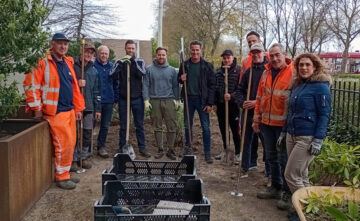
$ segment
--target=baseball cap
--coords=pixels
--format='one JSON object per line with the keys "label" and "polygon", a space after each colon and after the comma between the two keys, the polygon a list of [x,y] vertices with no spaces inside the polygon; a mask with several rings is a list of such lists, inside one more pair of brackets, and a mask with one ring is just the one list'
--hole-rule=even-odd
{"label": "baseball cap", "polygon": [[86,49],[94,49],[92,50],[96,51],[95,47],[93,43],[89,41],[86,41],[84,47]]}
{"label": "baseball cap", "polygon": [[55,33],[52,38],[52,41],[60,40],[71,41],[62,33]]}
{"label": "baseball cap", "polygon": [[226,50],[225,49],[221,55],[221,57],[225,55],[232,55],[233,57],[233,52],[231,50],[227,49]]}
{"label": "baseball cap", "polygon": [[258,43],[260,42],[256,43],[255,43],[251,46],[250,51],[252,51],[256,50],[264,52],[265,51],[263,46],[262,43]]}

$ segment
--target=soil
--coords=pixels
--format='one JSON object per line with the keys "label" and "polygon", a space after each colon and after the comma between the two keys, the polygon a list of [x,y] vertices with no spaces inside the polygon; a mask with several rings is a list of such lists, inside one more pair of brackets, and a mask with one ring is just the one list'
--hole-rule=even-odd
{"label": "soil", "polygon": [[[276,208],[276,204],[277,200],[261,200],[256,198],[256,192],[266,189],[267,178],[263,175],[264,166],[262,159],[262,148],[259,146],[259,151],[258,166],[257,170],[250,171],[248,178],[240,179],[239,190],[243,193],[243,197],[231,196],[230,192],[235,190],[236,182],[236,172],[238,167],[233,165],[226,165],[221,161],[214,160],[212,165],[207,164],[204,160],[200,123],[196,114],[194,125],[194,145],[199,151],[194,155],[197,155],[197,174],[199,178],[203,179],[205,195],[211,202],[211,220],[220,221],[228,220],[231,221],[283,221],[287,220],[287,211],[281,211]],[[94,167],[81,174],[72,174],[81,178],[81,182],[77,186],[75,190],[67,191],[57,188],[54,183],[46,193],[42,197],[28,212],[23,219],[24,221],[43,220],[75,220],[79,221],[86,220],[93,220],[93,208],[95,201],[100,199],[101,195],[101,173],[106,169],[110,169],[112,162],[112,158],[104,159],[95,155],[90,159]],[[223,146],[216,116],[211,115],[211,132],[212,152],[213,156],[221,152]],[[118,136],[119,126],[113,124],[110,128],[106,145],[108,151],[113,155],[118,148]],[[145,119],[145,128],[146,140],[149,152],[154,155],[156,153],[155,142],[150,120]],[[133,128],[130,133],[130,141],[136,151],[137,159],[143,159],[138,153],[136,146],[135,130]],[[165,156],[161,160],[168,160]],[[150,160],[155,160],[153,156]]]}

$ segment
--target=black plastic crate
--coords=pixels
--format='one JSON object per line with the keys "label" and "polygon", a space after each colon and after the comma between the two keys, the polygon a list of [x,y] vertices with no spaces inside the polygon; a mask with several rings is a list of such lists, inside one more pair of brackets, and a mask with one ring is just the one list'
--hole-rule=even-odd
{"label": "black plastic crate", "polygon": [[[94,221],[117,220],[136,221],[140,220],[142,221],[167,220],[206,221],[210,220],[210,202],[207,198],[203,196],[203,185],[201,179],[189,179],[186,183],[178,182],[139,182],[117,181],[106,181],[104,187],[104,194],[101,199],[95,202],[94,209]],[[163,200],[179,202],[186,202],[194,204],[194,206],[188,215],[179,215],[169,214],[155,215],[150,213],[156,206],[160,200]],[[125,206],[134,212],[131,214],[114,214],[112,207],[115,205]]]}
{"label": "black plastic crate", "polygon": [[113,165],[110,171],[104,170],[102,174],[102,192],[104,192],[104,185],[105,181],[111,180],[132,181],[140,181],[163,182],[185,182],[189,179],[195,179],[196,175],[196,157],[191,155],[186,156],[185,155],[181,161],[156,161],[136,160],[132,160],[128,154],[117,153],[114,158]]}

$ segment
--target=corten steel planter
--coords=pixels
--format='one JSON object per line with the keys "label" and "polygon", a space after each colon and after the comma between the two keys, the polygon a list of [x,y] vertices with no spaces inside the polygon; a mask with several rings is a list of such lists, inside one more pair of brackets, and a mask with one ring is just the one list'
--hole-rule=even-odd
{"label": "corten steel planter", "polygon": [[47,121],[36,121],[29,119],[15,119],[2,122],[0,125],[0,131],[18,132],[11,136],[0,138],[0,219],[11,221],[20,220],[31,207],[43,194],[51,185],[54,179],[54,172],[52,160],[53,156],[53,151],[49,127]]}

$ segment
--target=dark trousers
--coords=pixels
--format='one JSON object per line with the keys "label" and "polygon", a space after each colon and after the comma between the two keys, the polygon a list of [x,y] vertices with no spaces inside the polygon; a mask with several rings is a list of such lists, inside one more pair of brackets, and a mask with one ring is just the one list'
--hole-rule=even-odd
{"label": "dark trousers", "polygon": [[[258,154],[257,155],[258,147],[258,135],[254,132],[252,128],[253,116],[248,114],[246,123],[245,128],[244,145],[243,149],[242,162],[242,169],[247,172],[249,168],[257,166],[257,162]],[[246,111],[243,111],[241,117],[241,122],[245,121],[244,120],[244,112]],[[243,122],[241,125],[242,130],[244,129],[243,126]]]}
{"label": "dark trousers", "polygon": [[[231,129],[233,137],[233,140],[235,148],[235,154],[239,154],[240,152],[240,145],[239,126],[239,109],[236,103],[230,102],[229,103],[229,125]],[[224,149],[228,148],[226,147],[225,134],[225,103],[218,103],[217,105],[217,109],[216,113],[218,118],[219,127],[222,137],[224,148]]]}
{"label": "dark trousers", "polygon": [[284,174],[286,166],[287,161],[287,157],[286,148],[282,147],[279,153],[276,148],[276,143],[279,137],[282,130],[282,126],[272,126],[261,124],[261,132],[264,138],[264,142],[266,157],[269,162],[271,169],[271,174],[272,186],[278,189],[282,189],[289,192],[289,188],[285,180]]}
{"label": "dark trousers", "polygon": [[97,140],[97,145],[98,149],[104,148],[105,146],[105,144],[111,120],[113,111],[113,103],[104,103],[100,105],[102,106],[101,113],[101,124],[100,129]]}
{"label": "dark trousers", "polygon": [[[136,128],[136,136],[138,143],[138,148],[141,149],[145,149],[144,123],[144,102],[142,96],[130,100],[130,108],[132,111],[134,119],[134,123]],[[119,108],[120,128],[119,136],[120,136],[119,148],[122,148],[126,143],[126,125],[127,121],[126,117],[127,111],[126,99],[120,99],[119,102]]]}

